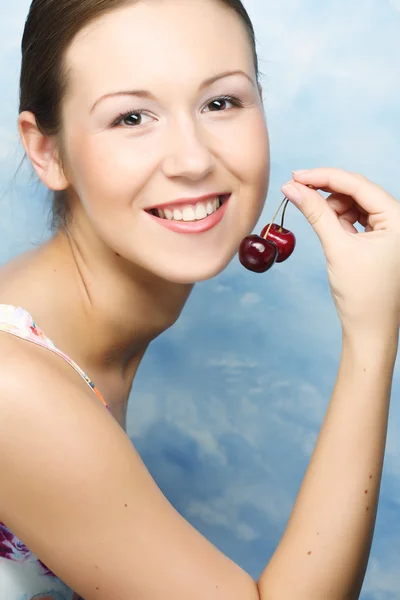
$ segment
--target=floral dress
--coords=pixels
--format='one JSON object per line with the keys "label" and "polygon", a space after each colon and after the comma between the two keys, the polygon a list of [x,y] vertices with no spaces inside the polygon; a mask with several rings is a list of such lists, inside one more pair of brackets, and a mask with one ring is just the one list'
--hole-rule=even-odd
{"label": "floral dress", "polygon": [[[6,525],[0,521],[0,600],[73,600],[78,598],[74,592],[43,564],[41,560],[32,553],[21,540],[8,529]],[[109,408],[101,394],[90,379],[75,362],[59,349],[55,345],[38,327],[29,313],[22,308],[10,305],[0,304],[0,331],[4,331],[33,343],[40,345],[58,354],[63,358],[78,372],[108,410]]]}

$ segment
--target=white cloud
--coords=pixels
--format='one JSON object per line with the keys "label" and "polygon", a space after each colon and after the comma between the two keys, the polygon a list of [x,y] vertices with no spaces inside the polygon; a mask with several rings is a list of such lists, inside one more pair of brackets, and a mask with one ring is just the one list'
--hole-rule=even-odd
{"label": "white cloud", "polygon": [[232,291],[230,287],[227,286],[220,283],[217,283],[214,287],[214,292],[218,294]]}
{"label": "white cloud", "polygon": [[211,367],[219,367],[224,369],[229,372],[234,371],[238,369],[253,369],[257,367],[259,363],[249,360],[239,358],[235,355],[231,355],[223,357],[209,360],[208,365]]}
{"label": "white cloud", "polygon": [[381,560],[373,556],[370,559],[367,574],[364,582],[363,591],[374,595],[374,600],[382,600],[400,598],[400,579],[399,574],[400,554],[397,548],[391,548],[391,555],[388,559],[388,565],[384,565]]}
{"label": "white cloud", "polygon": [[195,428],[187,428],[186,423],[181,423],[184,432],[197,442],[200,452],[200,457],[206,457],[211,456],[215,459],[221,467],[226,466],[227,462],[227,458],[220,448],[217,440],[210,432],[203,429]]}
{"label": "white cloud", "polygon": [[194,501],[189,504],[187,514],[192,518],[198,517],[205,523],[211,525],[223,526],[233,532],[239,540],[252,541],[260,537],[260,534],[256,532],[253,528],[246,524],[238,521],[234,508],[229,514],[227,511],[227,505],[225,499],[218,498],[214,502],[208,503]]}
{"label": "white cloud", "polygon": [[144,435],[151,426],[158,421],[160,417],[159,404],[158,400],[155,394],[146,393],[140,395],[140,410],[136,410],[135,415],[128,411],[127,420],[127,429],[132,437],[136,437],[140,435]]}
{"label": "white cloud", "polygon": [[262,300],[260,295],[256,293],[252,292],[250,292],[243,295],[240,301],[241,305],[246,307],[248,306],[252,306],[261,302]]}

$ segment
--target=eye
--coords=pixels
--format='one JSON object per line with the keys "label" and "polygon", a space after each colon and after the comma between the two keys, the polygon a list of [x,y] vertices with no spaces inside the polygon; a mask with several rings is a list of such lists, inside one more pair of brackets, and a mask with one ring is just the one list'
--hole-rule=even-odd
{"label": "eye", "polygon": [[226,112],[227,106],[228,104],[232,104],[235,107],[243,107],[243,104],[239,98],[235,96],[231,95],[225,95],[212,99],[207,105],[208,107],[212,107],[210,110],[205,112]]}
{"label": "eye", "polygon": [[[134,128],[140,125],[143,125],[143,117],[147,117],[152,118],[145,114],[145,111],[141,110],[130,110],[124,113],[120,113],[118,118],[112,123],[112,127],[116,127],[120,125],[124,125],[128,128]],[[129,124],[126,122],[129,118],[130,120]]]}

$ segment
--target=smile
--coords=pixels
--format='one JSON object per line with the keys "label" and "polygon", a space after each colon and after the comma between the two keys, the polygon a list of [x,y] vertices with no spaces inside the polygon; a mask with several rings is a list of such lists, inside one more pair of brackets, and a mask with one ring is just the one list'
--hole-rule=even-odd
{"label": "smile", "polygon": [[149,212],[155,216],[164,219],[170,220],[190,222],[202,220],[214,213],[221,207],[223,196],[217,196],[213,199],[210,199],[206,201],[200,202],[195,205],[187,205],[179,208],[171,206],[163,209],[153,209]]}
{"label": "smile", "polygon": [[200,233],[209,230],[219,223],[225,214],[230,196],[230,194],[226,194],[221,196],[217,196],[192,205],[188,204],[177,206],[167,206],[162,209],[155,208],[146,211],[149,216],[159,224],[173,231],[180,233]]}

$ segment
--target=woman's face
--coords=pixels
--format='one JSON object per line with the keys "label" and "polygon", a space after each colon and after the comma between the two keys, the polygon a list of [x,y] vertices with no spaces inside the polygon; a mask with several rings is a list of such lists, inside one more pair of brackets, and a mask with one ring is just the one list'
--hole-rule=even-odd
{"label": "woman's face", "polygon": [[[214,276],[226,267],[237,251],[242,238],[252,231],[261,213],[269,185],[269,142],[263,106],[255,75],[252,51],[245,27],[236,13],[216,0],[168,0],[163,2],[143,0],[103,16],[79,33],[65,57],[70,71],[68,93],[63,105],[63,136],[73,203],[78,199],[78,213],[105,246],[125,259],[167,280],[183,283],[194,283]],[[222,195],[224,201],[219,209],[218,198]],[[211,196],[202,202],[201,196]]]}

